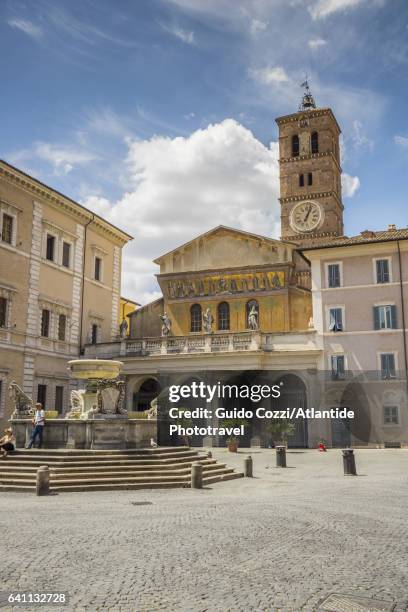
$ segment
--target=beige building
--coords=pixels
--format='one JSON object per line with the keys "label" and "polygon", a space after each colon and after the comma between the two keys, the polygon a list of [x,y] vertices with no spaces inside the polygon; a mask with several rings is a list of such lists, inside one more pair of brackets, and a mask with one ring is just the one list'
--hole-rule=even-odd
{"label": "beige building", "polygon": [[0,160],[0,419],[4,421],[10,416],[11,410],[8,394],[8,385],[14,379],[28,395],[43,403],[48,410],[65,411],[69,404],[70,381],[67,370],[67,361],[80,355],[85,344],[112,341],[118,337],[120,312],[121,262],[122,248],[132,237],[74,201],[5,162]]}
{"label": "beige building", "polygon": [[406,325],[408,314],[408,230],[389,226],[387,231],[364,231],[358,236],[348,238],[344,237],[304,249],[303,253],[311,263],[314,326],[323,342],[323,351],[319,363],[319,370],[328,372],[331,382],[326,400],[330,404],[330,393],[334,404],[356,406],[360,423],[349,423],[347,428],[340,423],[333,423],[334,429],[327,430],[327,438],[332,441],[348,435],[353,443],[385,444],[398,446],[408,444],[407,378],[407,343],[408,339]]}

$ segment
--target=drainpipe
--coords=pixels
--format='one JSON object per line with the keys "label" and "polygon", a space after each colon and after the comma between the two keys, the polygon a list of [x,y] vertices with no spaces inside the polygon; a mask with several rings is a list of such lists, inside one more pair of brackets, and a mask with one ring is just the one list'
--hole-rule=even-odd
{"label": "drainpipe", "polygon": [[84,300],[85,278],[86,251],[87,241],[87,232],[88,226],[95,220],[95,216],[92,212],[92,218],[85,225],[84,238],[83,253],[82,276],[82,283],[81,299],[80,318],[79,341],[79,356],[81,357],[83,353],[82,339],[83,325],[83,318]]}
{"label": "drainpipe", "polygon": [[397,243],[398,252],[399,274],[400,294],[401,298],[402,318],[403,335],[404,357],[405,372],[406,380],[407,392],[408,390],[408,364],[407,347],[406,332],[405,309],[405,304],[403,287],[402,270],[402,262],[400,246],[400,242],[398,240]]}

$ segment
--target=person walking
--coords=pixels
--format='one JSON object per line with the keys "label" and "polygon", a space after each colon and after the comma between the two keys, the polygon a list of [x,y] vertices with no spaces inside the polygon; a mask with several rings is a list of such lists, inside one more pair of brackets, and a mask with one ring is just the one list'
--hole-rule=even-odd
{"label": "person walking", "polygon": [[11,428],[9,428],[4,430],[4,436],[0,440],[0,449],[4,460],[7,456],[8,452],[13,452],[15,449],[16,441]]}
{"label": "person walking", "polygon": [[30,438],[29,442],[26,448],[31,449],[38,435],[39,440],[38,444],[38,448],[42,448],[43,438],[43,434],[45,423],[45,412],[41,403],[36,403],[36,408],[35,415],[33,421],[33,429]]}

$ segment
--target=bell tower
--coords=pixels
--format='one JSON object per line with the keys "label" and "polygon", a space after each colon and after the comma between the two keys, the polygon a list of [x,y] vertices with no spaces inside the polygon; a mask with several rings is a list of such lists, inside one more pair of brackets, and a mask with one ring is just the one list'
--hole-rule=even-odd
{"label": "bell tower", "polygon": [[339,143],[339,138],[341,131],[331,108],[317,108],[306,80],[302,85],[305,89],[298,112],[275,119],[279,129],[280,202],[281,206],[281,237],[302,244],[343,235],[343,207],[341,193],[341,173]]}

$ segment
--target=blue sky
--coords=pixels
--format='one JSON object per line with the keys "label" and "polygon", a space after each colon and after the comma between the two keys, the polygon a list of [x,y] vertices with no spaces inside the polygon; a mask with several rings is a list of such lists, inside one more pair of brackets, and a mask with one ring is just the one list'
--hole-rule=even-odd
{"label": "blue sky", "polygon": [[382,229],[389,223],[407,226],[406,179],[408,156],[407,92],[408,66],[408,3],[404,0],[62,0],[25,2],[3,0],[0,6],[0,58],[2,79],[0,156],[102,214],[136,236],[124,255],[124,292],[142,302],[157,296],[152,258],[220,223],[279,237],[278,177],[275,116],[296,111],[301,95],[300,84],[307,72],[318,106],[332,106],[343,132],[345,231],[351,235],[367,228]]}

